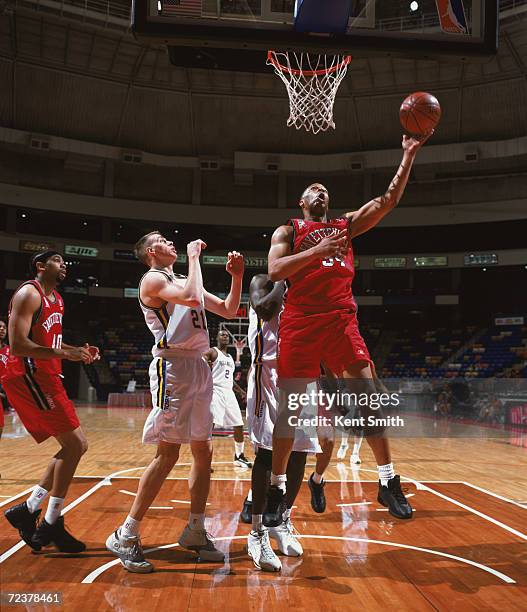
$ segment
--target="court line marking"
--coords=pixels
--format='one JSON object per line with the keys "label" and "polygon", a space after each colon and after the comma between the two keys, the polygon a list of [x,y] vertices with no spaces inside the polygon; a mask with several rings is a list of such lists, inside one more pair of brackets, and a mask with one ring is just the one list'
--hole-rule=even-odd
{"label": "court line marking", "polygon": [[9,497],[10,498],[5,500],[1,502],[0,503],[0,507],[4,506],[24,495],[25,495],[33,491],[35,484],[27,489],[13,496]]}
{"label": "court line marking", "polygon": [[356,506],[367,505],[371,505],[374,503],[370,501],[362,501],[360,502],[351,503],[345,504],[336,504],[336,507],[347,507]]}
{"label": "court line marking", "polygon": [[491,491],[478,486],[468,482],[462,482],[466,485],[481,492],[485,493],[499,499],[507,502],[514,505],[518,506],[523,509],[527,509],[527,506],[521,504],[527,503],[527,502],[518,502],[506,497],[502,496]]}
{"label": "court line marking", "polygon": [[[62,511],[61,515],[65,514],[70,510],[74,508],[100,488],[109,484],[111,484],[111,478],[116,475],[142,468],[132,468],[115,472],[102,478],[102,479],[87,491],[65,507]],[[11,556],[27,544],[21,539],[18,543],[3,553],[0,557],[0,564],[7,560]],[[141,466],[144,468],[147,466]]]}
{"label": "court line marking", "polygon": [[[425,490],[458,506],[488,521],[522,539],[527,541],[527,535],[488,515],[481,512],[429,487],[423,483],[405,476],[400,476],[406,481],[413,483],[418,490]],[[367,471],[374,471],[372,470],[364,470]]]}
{"label": "court line marking", "polygon": [[[379,540],[342,536],[312,535],[298,535],[303,539],[318,539],[348,541],[375,544],[418,551],[454,560],[480,569],[495,576],[504,582],[510,584],[516,584],[516,581],[510,577],[490,567],[465,558],[435,550],[411,545]],[[115,559],[97,568],[88,574],[81,582],[81,584],[91,584],[103,573],[108,569],[120,563],[120,559]],[[144,550],[144,554],[160,550],[178,547],[179,543],[173,543]],[[246,539],[246,535],[218,537],[214,541],[220,541]]]}
{"label": "court line marking", "polygon": [[151,506],[150,505],[149,510],[154,509],[163,509],[170,510],[174,509],[171,505],[170,507],[166,506]]}

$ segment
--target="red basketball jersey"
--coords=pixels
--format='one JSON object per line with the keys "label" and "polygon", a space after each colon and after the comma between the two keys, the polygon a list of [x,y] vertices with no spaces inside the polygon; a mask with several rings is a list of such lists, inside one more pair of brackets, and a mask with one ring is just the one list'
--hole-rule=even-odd
{"label": "red basketball jersey", "polygon": [[[51,299],[45,296],[40,283],[35,280],[24,283],[16,290],[15,294],[24,286],[30,284],[37,289],[41,297],[41,307],[35,314],[30,331],[29,338],[35,343],[41,346],[51,348],[60,348],[62,343],[62,321],[64,310],[64,303],[58,292],[54,290]],[[44,360],[25,357],[16,357],[11,355],[8,361],[6,371],[6,377],[20,376],[37,371],[49,375],[60,375],[62,370],[61,358]],[[11,316],[11,303],[8,314]]]}
{"label": "red basketball jersey", "polygon": [[5,346],[0,347],[0,381],[4,374],[9,356],[9,346],[7,345],[3,345]]}
{"label": "red basketball jersey", "polygon": [[[287,279],[287,290],[285,299],[286,309],[294,309],[310,314],[320,313],[340,309],[347,309],[356,310],[356,305],[352,293],[352,283],[354,276],[354,258],[350,240],[346,256],[342,259],[335,257],[322,260],[315,260]],[[309,221],[298,219],[290,219],[289,224],[293,226],[293,254],[301,252],[315,246],[323,239],[334,235],[348,228],[349,220],[345,218],[339,218],[326,222]]]}

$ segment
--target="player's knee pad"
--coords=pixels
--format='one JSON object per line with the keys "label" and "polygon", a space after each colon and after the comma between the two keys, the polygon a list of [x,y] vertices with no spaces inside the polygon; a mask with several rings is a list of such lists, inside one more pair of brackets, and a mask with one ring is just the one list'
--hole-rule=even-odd
{"label": "player's knee pad", "polygon": [[255,459],[255,465],[257,464],[267,470],[272,470],[272,451],[266,449],[258,448]]}

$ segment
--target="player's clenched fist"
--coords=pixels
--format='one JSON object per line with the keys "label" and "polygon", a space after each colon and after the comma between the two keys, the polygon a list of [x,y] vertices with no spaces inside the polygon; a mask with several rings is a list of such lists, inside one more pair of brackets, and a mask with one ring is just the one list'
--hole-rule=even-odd
{"label": "player's clenched fist", "polygon": [[200,239],[188,243],[187,248],[187,254],[189,258],[195,258],[200,256],[201,251],[207,247],[206,243]]}
{"label": "player's clenched fist", "polygon": [[239,276],[243,275],[244,269],[244,261],[243,257],[240,253],[236,251],[228,252],[228,255],[226,267],[226,271],[233,276]]}
{"label": "player's clenched fist", "polygon": [[338,256],[339,257],[345,257],[349,246],[348,241],[348,234],[346,230],[344,230],[332,236],[324,238],[315,248],[318,256],[322,259]]}

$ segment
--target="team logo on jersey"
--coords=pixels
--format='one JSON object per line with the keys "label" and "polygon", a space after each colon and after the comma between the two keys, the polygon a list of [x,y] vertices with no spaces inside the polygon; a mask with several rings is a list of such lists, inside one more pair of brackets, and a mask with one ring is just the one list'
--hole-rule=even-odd
{"label": "team logo on jersey", "polygon": [[57,324],[60,325],[62,324],[62,320],[63,316],[62,313],[56,312],[57,313],[52,313],[42,324],[46,332],[49,332],[52,326]]}
{"label": "team logo on jersey", "polygon": [[298,223],[298,228],[301,229],[305,226],[305,221],[301,220],[299,220]]}
{"label": "team logo on jersey", "polygon": [[329,226],[329,227],[320,228],[312,231],[303,239],[299,247],[299,251],[303,251],[315,246],[319,243],[325,238],[334,236],[338,234],[341,230],[336,227]]}
{"label": "team logo on jersey", "polygon": [[169,410],[170,406],[170,391],[168,388],[165,392],[164,402],[163,403],[162,410],[164,411]]}

